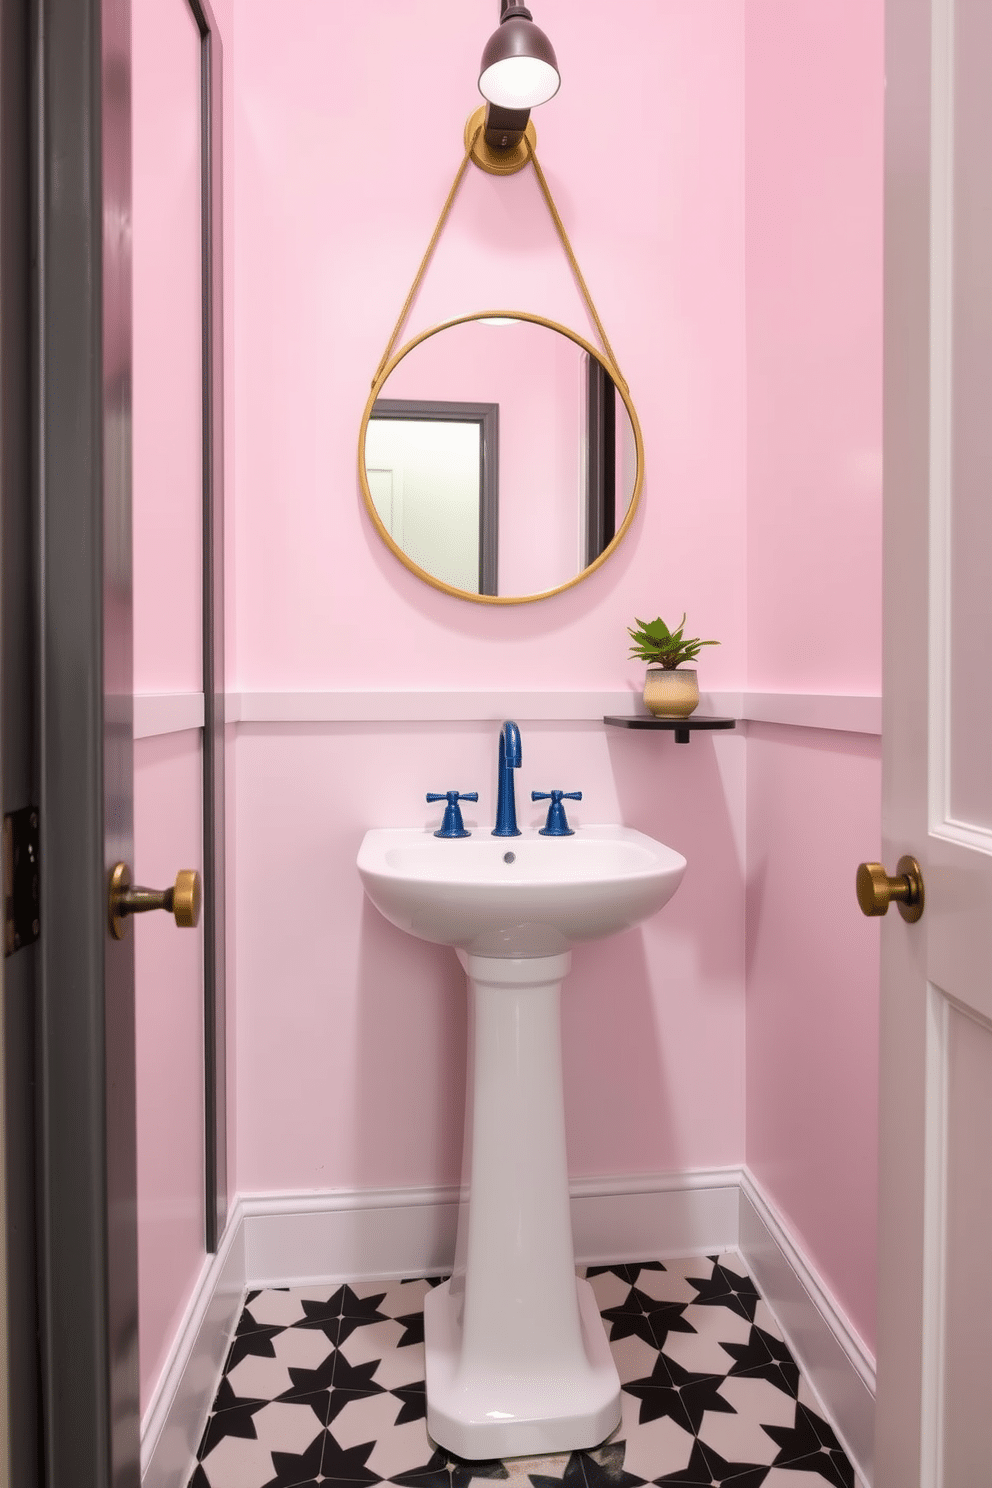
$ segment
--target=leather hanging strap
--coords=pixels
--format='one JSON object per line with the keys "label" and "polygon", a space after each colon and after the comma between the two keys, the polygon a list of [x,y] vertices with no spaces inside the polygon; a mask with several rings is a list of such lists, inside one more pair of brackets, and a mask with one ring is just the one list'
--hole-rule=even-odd
{"label": "leather hanging strap", "polygon": [[388,363],[400,332],[404,324],[449,214],[471,158],[476,141],[481,130],[481,125],[468,143],[464,157],[457,171],[452,185],[427,248],[421,262],[381,360],[372,381],[373,388],[378,384]]}
{"label": "leather hanging strap", "polygon": [[[608,369],[615,382],[628,392],[628,385],[620,373],[614,353],[592,299],[546,179],[537,158],[536,150],[525,137],[529,160],[533,167],[546,204],[576,281],[598,334],[608,362]],[[372,381],[373,389],[380,382],[411,308],[452,207],[482,128],[481,124],[470,139],[433,233]]]}
{"label": "leather hanging strap", "polygon": [[530,159],[549,211],[576,280],[596,329],[610,365],[609,369],[615,381],[628,391],[628,385],[620,373],[615,356],[588,289],[550,189],[537,157],[536,151],[525,137]]}

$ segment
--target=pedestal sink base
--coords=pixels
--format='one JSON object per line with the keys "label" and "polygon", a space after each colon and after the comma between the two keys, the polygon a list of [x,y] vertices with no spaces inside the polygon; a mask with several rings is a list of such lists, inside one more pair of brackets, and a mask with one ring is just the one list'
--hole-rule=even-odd
{"label": "pedestal sink base", "polygon": [[467,1357],[463,1347],[460,1298],[452,1297],[450,1281],[434,1289],[425,1300],[427,1430],[435,1442],[462,1457],[478,1460],[582,1450],[598,1445],[619,1425],[621,1410],[619,1381],[595,1298],[587,1281],[576,1279],[582,1349],[579,1355],[565,1347],[558,1358],[553,1352],[527,1369],[518,1368],[509,1376],[485,1356]]}
{"label": "pedestal sink base", "polygon": [[459,952],[469,985],[470,1079],[466,1102],[465,1183],[469,1196],[460,1213],[452,1281],[428,1294],[425,1306],[427,1428],[437,1442],[460,1456],[477,1459],[583,1449],[604,1440],[620,1419],[620,1383],[591,1288],[576,1279],[570,1213],[561,1063],[560,994],[571,953],[537,958],[491,958]]}

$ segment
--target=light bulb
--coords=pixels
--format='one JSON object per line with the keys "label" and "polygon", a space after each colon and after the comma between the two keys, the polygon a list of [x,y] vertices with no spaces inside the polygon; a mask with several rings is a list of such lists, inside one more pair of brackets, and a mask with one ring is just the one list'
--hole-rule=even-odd
{"label": "light bulb", "polygon": [[560,85],[560,77],[555,68],[539,58],[519,55],[502,59],[486,68],[479,80],[479,90],[490,103],[509,109],[525,109],[537,106],[547,101],[555,95]]}

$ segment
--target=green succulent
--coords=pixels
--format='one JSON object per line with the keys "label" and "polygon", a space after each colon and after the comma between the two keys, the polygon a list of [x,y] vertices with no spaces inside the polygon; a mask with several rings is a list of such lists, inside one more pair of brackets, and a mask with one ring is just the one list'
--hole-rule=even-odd
{"label": "green succulent", "polygon": [[628,655],[668,670],[675,669],[682,663],[695,660],[702,646],[720,644],[714,640],[686,639],[683,634],[686,618],[684,613],[677,630],[672,631],[660,617],[650,622],[635,619],[636,629],[627,627],[633,643]]}

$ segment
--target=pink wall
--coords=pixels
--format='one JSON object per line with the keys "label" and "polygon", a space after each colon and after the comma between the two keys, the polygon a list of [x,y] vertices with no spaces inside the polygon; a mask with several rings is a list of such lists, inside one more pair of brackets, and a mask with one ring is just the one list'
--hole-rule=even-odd
{"label": "pink wall", "polygon": [[[238,683],[255,689],[586,688],[639,685],[642,670],[626,658],[632,616],[688,612],[699,633],[725,639],[704,668],[708,686],[741,678],[744,662],[742,6],[632,1],[610,11],[623,68],[605,68],[606,102],[593,102],[589,80],[604,73],[588,0],[544,0],[540,21],[553,35],[567,83],[537,119],[541,157],[644,426],[648,462],[642,511],[621,554],[578,589],[539,605],[492,610],[445,597],[410,576],[378,542],[360,500],[355,469],[360,418],[373,375],[460,158],[480,47],[495,23],[491,0],[459,4],[446,18],[444,51],[422,58],[419,11],[400,0],[344,9],[298,0],[291,24],[273,25],[268,6],[249,0],[238,5],[236,267],[237,321]],[[497,721],[489,725],[242,727],[238,742],[238,1185],[247,1190],[451,1182],[458,1174],[464,1045],[461,975],[452,955],[401,936],[364,903],[353,863],[367,826],[426,821],[425,790],[478,787],[480,826],[492,825]],[[690,846],[687,881],[656,924],[577,954],[565,1012],[570,1155],[576,1173],[643,1171],[732,1162],[743,1157],[743,741],[737,737],[677,748],[670,739],[615,737],[598,726],[536,725],[521,718],[525,765],[518,790],[558,784],[586,792],[578,820],[622,819]],[[501,180],[469,171],[406,333],[469,310],[534,309],[589,334],[588,320],[531,173]],[[404,118],[413,108],[423,145],[410,152]],[[706,883],[718,882],[726,909],[715,922]]]}
{"label": "pink wall", "polygon": [[[450,1183],[459,1180],[465,1057],[465,980],[453,952],[411,938],[389,925],[365,899],[353,862],[368,826],[440,822],[439,808],[423,803],[427,788],[479,788],[480,802],[465,810],[466,825],[487,831],[495,816],[496,725],[352,725],[243,728],[239,740],[239,1187],[246,1191]],[[570,1163],[575,1174],[666,1171],[739,1162],[743,1143],[743,739],[731,737],[704,749],[589,725],[521,722],[523,763],[518,773],[517,796],[520,823],[542,825],[547,808],[529,803],[530,788],[582,787],[585,798],[569,808],[574,823],[625,820],[685,851],[690,863],[682,887],[662,913],[643,928],[576,951],[563,1007]],[[291,871],[262,871],[264,863],[291,865]]]}
{"label": "pink wall", "polygon": [[[200,43],[187,5],[136,5],[132,28],[134,87],[133,148],[134,441],[133,456],[134,602],[134,682],[137,693],[201,689],[201,351],[199,95]],[[164,915],[135,922],[140,1365],[142,1405],[146,1406],[204,1260],[202,933],[180,933]],[[180,866],[202,870],[200,735],[192,732],[137,742],[135,750],[135,882],[158,886],[171,882]]]}
{"label": "pink wall", "polygon": [[[784,0],[748,0],[746,31],[748,642],[748,684],[760,690],[878,693],[881,679],[881,295],[883,55],[882,0],[845,0],[828,6]],[[853,890],[856,863],[879,854],[880,768],[877,739],[752,726],[748,740],[747,1159],[751,1168],[871,1349],[874,1338],[877,1147],[877,931],[858,913]]]}
{"label": "pink wall", "polygon": [[[604,71],[591,37],[594,0],[542,0],[540,21],[554,37],[566,80],[558,99],[536,115],[542,160],[642,420],[647,458],[643,507],[622,552],[584,585],[542,605],[493,610],[450,599],[422,586],[377,542],[360,501],[355,471],[359,422],[369,384],[459,159],[479,48],[494,23],[492,0],[465,0],[447,17],[448,52],[426,63],[418,51],[419,10],[403,0],[347,9],[301,0],[278,26],[261,0],[238,0],[228,164],[233,456],[231,685],[262,690],[609,687],[638,682],[624,630],[634,615],[688,613],[692,631],[724,641],[704,657],[703,686],[877,690],[880,9],[764,0],[612,6],[605,104],[591,102],[588,80]],[[581,822],[620,816],[685,850],[691,866],[678,896],[651,925],[576,955],[565,1024],[569,1149],[575,1173],[650,1171],[736,1162],[743,1158],[746,1078],[749,1161],[867,1339],[872,1336],[874,949],[867,925],[829,935],[851,907],[844,879],[878,834],[875,746],[769,729],[676,747],[672,740],[522,720],[525,765],[519,785],[582,787]],[[447,1182],[457,1176],[463,1039],[461,980],[452,957],[401,936],[362,901],[353,858],[366,826],[426,820],[425,789],[478,785],[481,826],[492,816],[496,725],[243,726],[234,749],[237,961],[237,1184],[243,1191]],[[502,306],[535,310],[591,332],[530,173],[501,181],[470,170],[405,335],[459,313]],[[830,866],[830,915],[790,896],[791,871],[822,837]],[[745,1059],[744,873],[747,877],[749,1027]],[[413,107],[423,142],[411,150],[403,116]],[[841,1192],[840,1218],[821,1201]]]}
{"label": "pink wall", "polygon": [[[200,41],[185,0],[167,5],[135,4],[132,23],[134,85],[133,148],[134,435],[133,440],[134,684],[136,693],[198,691],[201,686],[201,346],[199,121]],[[141,1405],[146,1408],[204,1262],[202,931],[180,933],[164,915],[136,921],[138,1211]],[[155,886],[167,885],[180,867],[203,868],[200,732],[191,730],[139,742],[135,746],[135,881]],[[226,50],[230,36],[230,0],[213,0]],[[229,839],[229,861],[234,867],[233,838]]]}
{"label": "pink wall", "polygon": [[754,689],[878,693],[881,679],[881,465],[883,0],[748,0],[746,32],[746,304],[747,308],[748,682]]}
{"label": "pink wall", "polygon": [[200,569],[202,524],[200,171],[199,166],[199,36],[187,4],[135,5],[132,39],[136,102],[133,121],[133,365],[134,369],[133,498],[135,687],[139,691],[176,691],[201,687]]}
{"label": "pink wall", "polygon": [[[361,504],[356,475],[358,428],[370,383],[462,156],[464,120],[475,107],[478,50],[495,23],[492,0],[464,0],[445,17],[441,50],[422,57],[421,11],[404,0],[352,7],[296,0],[290,22],[276,26],[263,0],[238,4],[236,261],[238,680],[243,687],[297,689],[394,687],[450,686],[480,675],[494,686],[613,686],[639,670],[626,662],[626,627],[634,614],[688,612],[697,633],[725,638],[705,667],[711,686],[740,678],[744,664],[743,273],[743,5],[631,0],[609,11],[616,38],[606,65],[591,22],[600,12],[593,0],[544,0],[540,19],[554,37],[566,81],[554,103],[536,114],[540,155],[646,432],[647,466],[643,508],[631,543],[579,589],[540,605],[495,611],[438,595],[405,571],[379,541]],[[467,174],[405,334],[465,312],[504,306],[536,310],[590,334],[588,319],[531,171],[503,180],[472,169]]]}
{"label": "pink wall", "polygon": [[[204,1122],[202,929],[178,931],[170,916],[154,914],[133,922],[136,947],[136,1043],[138,1067],[137,1113],[139,1282],[139,1346],[143,1407],[156,1383],[204,1260]],[[173,881],[178,867],[202,868],[200,740],[196,730],[137,741],[135,752],[135,882],[160,888]]]}
{"label": "pink wall", "polygon": [[[704,658],[703,685],[855,692],[878,690],[880,327],[880,37],[878,7],[791,4],[625,4],[610,10],[625,71],[606,75],[607,103],[590,108],[585,79],[603,71],[584,22],[594,5],[546,0],[540,20],[554,36],[567,83],[537,119],[540,153],[642,420],[647,458],[644,504],[623,552],[583,586],[543,605],[493,612],[427,590],[379,546],[360,506],[354,472],[358,424],[371,378],[456,166],[479,42],[493,22],[485,0],[458,7],[429,88],[413,88],[417,14],[397,0],[346,15],[300,0],[291,27],[275,29],[259,0],[238,9],[237,303],[238,681],[246,689],[611,687],[637,678],[623,630],[633,615],[688,611],[692,630],[724,641]],[[750,1161],[867,1339],[873,1334],[874,972],[870,942],[851,942],[844,967],[823,959],[811,924],[803,958],[773,874],[762,898],[749,871],[754,1019],[745,1057],[741,1017],[745,783],[742,738],[691,745],[525,723],[525,751],[546,743],[556,781],[585,790],[590,821],[600,809],[689,846],[690,873],[677,899],[652,927],[577,956],[566,1036],[570,1153],[575,1172],[660,1169],[743,1159],[746,1069]],[[366,825],[424,820],[424,789],[479,786],[479,822],[490,816],[496,728],[427,725],[246,727],[239,738],[239,1185],[249,1189],[451,1181],[457,1169],[461,1033],[460,981],[445,954],[398,938],[360,898],[353,857]],[[463,312],[531,308],[590,332],[530,174],[499,181],[470,170],[404,335]],[[747,794],[755,863],[802,860],[810,823],[828,833],[845,786],[853,864],[878,833],[877,761],[870,746],[755,731]],[[288,946],[261,913],[267,866],[300,864],[306,936]],[[768,761],[805,780],[804,812],[761,814]],[[840,1221],[818,1208],[810,1151],[831,1183],[852,1155],[851,1129],[859,1134]],[[610,1047],[605,1107],[580,1093],[602,1064],[605,1027],[646,1076],[634,1086]],[[798,1126],[787,1118],[793,1064],[825,1095]],[[837,1121],[824,1052],[842,1050],[850,1121]],[[415,90],[418,127],[431,149],[404,150],[404,113]],[[701,886],[710,872],[727,879],[718,920]],[[837,1020],[832,1044],[806,1040],[826,1006]],[[630,1019],[618,1023],[611,986],[633,988]],[[325,81],[329,56],[343,58],[332,106]],[[401,1131],[383,1111],[386,1093],[410,1118]],[[838,977],[864,989],[862,1000],[836,995]],[[799,1024],[774,1012],[791,995]],[[829,902],[849,906],[842,874]],[[680,798],[692,821],[670,816]]]}
{"label": "pink wall", "polygon": [[874,1349],[877,1194],[878,926],[860,914],[854,892],[855,866],[879,856],[880,741],[876,738],[751,725],[747,745],[747,1163],[868,1346]]}

